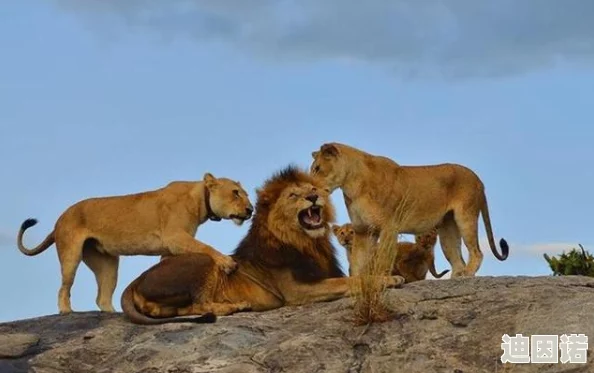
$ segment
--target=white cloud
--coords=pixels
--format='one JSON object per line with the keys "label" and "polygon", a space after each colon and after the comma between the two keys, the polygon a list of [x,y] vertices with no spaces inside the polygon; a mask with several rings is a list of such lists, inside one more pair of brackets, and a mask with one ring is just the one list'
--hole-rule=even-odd
{"label": "white cloud", "polygon": [[[251,53],[283,60],[321,59],[328,58],[379,64],[407,77],[437,73],[450,78],[461,78],[512,75],[551,66],[561,61],[582,63],[591,67],[594,50],[594,2],[579,0],[523,0],[398,0],[293,0],[261,0],[257,1],[235,0],[54,0],[64,8],[88,16],[88,20],[99,21],[123,20],[126,24],[154,30],[168,37],[181,35],[200,41],[223,41]],[[105,29],[114,30],[112,21]]]}

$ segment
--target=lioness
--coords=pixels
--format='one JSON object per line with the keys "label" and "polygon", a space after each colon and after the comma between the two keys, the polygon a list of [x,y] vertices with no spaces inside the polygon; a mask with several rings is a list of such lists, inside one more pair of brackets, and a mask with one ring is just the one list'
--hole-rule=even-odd
{"label": "lioness", "polygon": [[[373,155],[350,146],[338,143],[325,143],[316,151],[312,152],[313,161],[310,167],[311,174],[322,179],[330,190],[342,189],[349,217],[355,232],[353,251],[355,267],[353,273],[358,274],[365,255],[377,241],[381,233],[396,232],[414,234],[424,233],[439,225],[439,237],[445,256],[452,266],[452,277],[474,276],[480,267],[483,257],[478,244],[478,216],[482,213],[491,250],[496,258],[503,261],[508,257],[509,247],[504,239],[500,239],[501,255],[496,250],[483,183],[473,171],[466,167],[456,164],[444,164],[425,166],[402,166],[386,157]],[[463,260],[461,250],[461,237],[469,251],[468,266]],[[403,205],[405,212],[404,217],[394,224],[394,217]]]}
{"label": "lioness", "polygon": [[[433,228],[430,232],[424,234],[416,235],[414,244],[409,242],[398,242],[397,247],[398,254],[395,258],[392,273],[394,275],[400,275],[404,277],[407,283],[425,279],[428,271],[436,278],[440,278],[450,271],[445,270],[437,274],[434,263],[434,249],[437,239],[437,229]],[[342,225],[333,225],[332,229],[340,244],[346,249],[347,257],[349,264],[349,272],[351,275],[352,260],[352,244],[354,236],[354,231],[350,222]]]}
{"label": "lioness", "polygon": [[58,295],[58,306],[61,314],[71,313],[70,293],[78,266],[81,260],[94,272],[98,286],[97,305],[101,311],[114,312],[112,298],[117,282],[119,255],[173,255],[191,252],[208,254],[216,265],[226,273],[232,272],[237,264],[228,256],[224,255],[208,245],[193,238],[199,226],[208,220],[230,219],[239,225],[252,216],[253,207],[246,192],[238,182],[225,178],[216,178],[210,173],[206,173],[201,182],[175,181],[159,189],[135,194],[87,199],[73,205],[63,212],[55,224],[54,230],[38,246],[31,250],[24,247],[22,240],[25,230],[37,224],[36,219],[27,219],[22,224],[17,237],[18,247],[22,253],[31,256],[43,252],[55,242],[61,267],[62,282]]}
{"label": "lioness", "polygon": [[[329,225],[334,219],[334,209],[330,201],[328,192],[323,189],[305,172],[291,165],[267,180],[257,192],[256,212],[252,220],[250,229],[231,256],[238,264],[238,270],[227,276],[215,270],[214,262],[209,256],[201,254],[186,254],[165,259],[143,273],[126,288],[121,297],[122,309],[130,321],[140,324],[157,324],[181,320],[174,316],[199,315],[204,317],[189,320],[203,322],[215,321],[213,315],[227,315],[241,311],[263,311],[290,305],[295,305],[332,300],[351,295],[351,284],[357,278],[345,277],[339,266],[330,237]],[[405,281],[401,276],[383,276],[386,286],[397,287]]]}

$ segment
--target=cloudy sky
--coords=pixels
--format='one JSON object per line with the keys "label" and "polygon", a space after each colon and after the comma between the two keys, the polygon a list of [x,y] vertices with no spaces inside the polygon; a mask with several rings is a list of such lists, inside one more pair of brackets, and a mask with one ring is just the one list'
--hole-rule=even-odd
{"label": "cloudy sky", "polygon": [[[17,229],[26,217],[39,218],[39,224],[28,231],[24,242],[30,247],[42,241],[64,209],[82,198],[131,193],[160,187],[175,179],[197,180],[207,171],[240,180],[254,197],[254,189],[273,172],[292,162],[307,168],[311,152],[327,141],[339,141],[392,158],[401,164],[462,163],[474,169],[485,182],[496,239],[506,237],[512,249],[508,261],[498,262],[483,243],[485,259],[479,275],[549,275],[542,253],[556,254],[582,243],[587,248],[594,247],[590,208],[593,204],[592,98],[594,93],[594,3],[580,0],[545,0],[353,1],[349,0],[255,1],[59,0],[4,3],[0,17],[0,165],[5,175],[0,187],[0,291],[3,295],[0,322],[56,313],[60,271],[54,246],[37,257],[24,257],[15,246]],[[228,222],[208,223],[199,230],[197,237],[229,254],[248,229]],[[71,295],[74,310],[95,310],[96,283],[90,271],[81,264]],[[118,310],[121,289],[157,259],[139,256],[122,258],[114,304]],[[340,224],[348,219],[339,192],[333,194]],[[435,249],[438,271],[448,266],[439,246]]]}

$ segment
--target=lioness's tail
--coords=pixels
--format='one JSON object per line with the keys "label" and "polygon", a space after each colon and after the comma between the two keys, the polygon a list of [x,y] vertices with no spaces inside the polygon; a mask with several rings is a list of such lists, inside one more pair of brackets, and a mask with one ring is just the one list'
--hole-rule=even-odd
{"label": "lioness's tail", "polygon": [[136,285],[140,278],[140,277],[132,282],[123,292],[121,298],[121,306],[124,313],[132,323],[143,325],[154,325],[168,323],[184,322],[205,323],[214,323],[217,318],[215,314],[209,313],[197,317],[189,318],[184,317],[180,318],[175,317],[169,318],[155,318],[149,317],[139,312],[135,306],[133,292]]}
{"label": "lioness's tail", "polygon": [[23,245],[22,241],[25,230],[37,224],[37,220],[31,218],[25,220],[22,224],[20,229],[18,233],[17,240],[18,247],[21,252],[26,255],[31,256],[37,255],[44,251],[52,245],[55,241],[54,230],[49,234],[47,236],[41,244],[32,249],[28,249]]}
{"label": "lioness's tail", "polygon": [[435,267],[434,261],[432,259],[429,270],[433,277],[437,278],[441,278],[442,277],[450,271],[447,269],[443,271],[438,274]]}
{"label": "lioness's tail", "polygon": [[496,247],[490,220],[486,197],[483,193],[483,201],[481,211],[488,239],[489,245],[493,254],[498,260],[502,261],[507,259],[509,252],[509,248],[508,244],[505,239],[502,238],[500,241],[500,247],[502,251],[502,255],[498,253]]}

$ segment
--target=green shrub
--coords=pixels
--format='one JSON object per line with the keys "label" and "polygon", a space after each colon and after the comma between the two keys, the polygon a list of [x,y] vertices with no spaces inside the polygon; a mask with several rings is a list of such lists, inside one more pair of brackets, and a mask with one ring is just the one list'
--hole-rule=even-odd
{"label": "green shrub", "polygon": [[546,254],[544,254],[544,258],[548,263],[552,271],[554,276],[573,275],[580,275],[594,277],[594,257],[584,249],[580,243],[581,252],[574,248],[567,253],[564,252],[557,257],[550,257]]}

